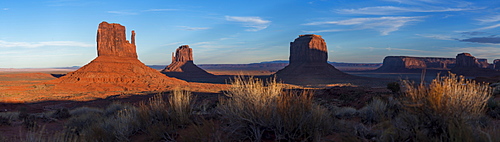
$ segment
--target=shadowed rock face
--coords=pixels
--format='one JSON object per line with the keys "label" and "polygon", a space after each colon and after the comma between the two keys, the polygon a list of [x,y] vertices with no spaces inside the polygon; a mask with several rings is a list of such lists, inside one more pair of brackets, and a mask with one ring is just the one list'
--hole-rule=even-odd
{"label": "shadowed rock face", "polygon": [[451,71],[456,74],[468,76],[495,76],[500,75],[500,72],[493,70],[493,67],[488,64],[486,59],[478,59],[468,53],[461,53],[456,56],[456,65]]}
{"label": "shadowed rock face", "polygon": [[500,70],[500,59],[495,59],[493,63],[494,63],[494,69],[499,70]]}
{"label": "shadowed rock face", "polygon": [[481,67],[480,64],[476,58],[469,53],[461,53],[456,56],[457,63],[456,64],[456,68],[479,68]]}
{"label": "shadowed rock face", "polygon": [[336,79],[342,79],[355,78],[355,77],[342,72],[337,69],[333,66],[327,63],[327,49],[325,41],[318,35],[301,35],[290,43],[290,64],[284,68],[275,73],[276,77],[280,80],[286,83],[299,84],[316,84],[333,83],[337,81]]}
{"label": "shadowed rock face", "polygon": [[176,49],[175,55],[176,56],[172,55],[172,63],[165,68],[161,72],[169,76],[178,78],[182,79],[201,78],[211,78],[216,76],[214,75],[209,73],[195,65],[193,61],[193,54],[192,48],[191,48],[187,45],[183,45]]}
{"label": "shadowed rock face", "polygon": [[170,78],[162,74],[156,70],[148,67],[137,59],[135,40],[135,32],[132,32],[131,44],[125,39],[125,27],[118,24],[110,24],[106,22],[103,22],[99,25],[97,33],[98,57],[96,58],[86,65],[77,70],[57,79],[47,83],[48,84],[55,84],[62,88],[71,88],[71,85],[80,87],[90,91],[146,91],[161,90],[173,86],[187,84],[187,82],[173,78]]}
{"label": "shadowed rock face", "polygon": [[289,61],[290,59],[290,64],[299,63],[326,63],[328,58],[327,52],[327,48],[326,43],[322,37],[318,35],[300,35],[299,38],[295,39],[295,41],[290,43],[290,54]]}
{"label": "shadowed rock face", "polygon": [[443,70],[447,70],[455,66],[455,58],[446,58],[424,57],[419,57],[399,56],[388,56],[384,58],[383,65],[376,71],[387,72],[404,72],[412,70],[431,69]]}

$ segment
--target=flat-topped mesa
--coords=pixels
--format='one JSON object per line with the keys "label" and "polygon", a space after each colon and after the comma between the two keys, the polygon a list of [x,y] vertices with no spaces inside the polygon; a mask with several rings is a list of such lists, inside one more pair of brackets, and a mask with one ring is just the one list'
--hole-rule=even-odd
{"label": "flat-topped mesa", "polygon": [[451,58],[429,57],[421,57],[401,56],[386,56],[383,61],[383,65],[375,71],[386,72],[401,72],[416,71],[420,72],[420,70],[425,69],[450,70],[449,69],[455,66],[455,62],[456,62],[455,58]]}
{"label": "flat-topped mesa", "polygon": [[308,63],[326,63],[328,58],[327,52],[327,48],[326,43],[323,38],[319,35],[309,34],[305,34],[307,35],[301,35],[292,42],[290,42],[290,54],[289,61],[290,59],[290,64],[307,62]]}
{"label": "flat-topped mesa", "polygon": [[131,38],[132,43],[126,40],[125,27],[119,24],[113,23],[112,24],[105,22],[99,24],[97,35],[97,48],[98,56],[111,56],[120,57],[133,58],[137,58],[135,42],[135,33],[136,32],[132,31]]}

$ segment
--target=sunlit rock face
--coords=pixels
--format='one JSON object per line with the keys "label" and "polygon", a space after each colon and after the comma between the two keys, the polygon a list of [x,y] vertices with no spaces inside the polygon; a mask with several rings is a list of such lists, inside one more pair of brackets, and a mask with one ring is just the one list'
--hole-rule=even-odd
{"label": "sunlit rock face", "polygon": [[49,84],[53,83],[59,86],[70,88],[71,85],[80,87],[92,91],[100,90],[101,91],[144,91],[161,90],[176,85],[188,84],[187,82],[177,79],[168,77],[156,70],[146,66],[146,65],[137,59],[135,40],[135,32],[132,30],[131,43],[127,41],[125,35],[125,27],[117,23],[110,24],[106,22],[99,23],[99,26],[97,32],[97,49],[98,57],[96,58],[86,65],[77,70],[50,82],[47,83]]}
{"label": "sunlit rock face", "polygon": [[386,56],[383,61],[383,65],[375,71],[384,72],[406,72],[414,70],[430,69],[443,70],[448,70],[455,66],[456,60],[455,58],[448,58],[426,57],[420,57],[400,56]]}
{"label": "sunlit rock face", "polygon": [[186,78],[211,78],[216,76],[214,75],[209,73],[195,65],[193,59],[193,50],[187,45],[183,45],[176,49],[175,55],[172,55],[172,63],[165,68],[161,72],[169,76],[183,79]]}
{"label": "sunlit rock face", "polygon": [[309,34],[311,35],[301,35],[292,42],[290,44],[290,58],[289,56],[290,63],[289,65],[275,73],[276,77],[280,80],[286,83],[297,84],[308,84],[329,83],[338,79],[353,78],[354,76],[349,75],[340,71],[330,64],[327,63],[328,55],[327,47],[325,40],[321,36],[317,35]]}

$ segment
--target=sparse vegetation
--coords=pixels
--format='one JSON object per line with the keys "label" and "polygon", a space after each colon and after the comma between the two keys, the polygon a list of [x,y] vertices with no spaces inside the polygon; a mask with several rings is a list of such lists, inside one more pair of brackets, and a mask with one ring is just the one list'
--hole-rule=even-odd
{"label": "sparse vegetation", "polygon": [[319,140],[321,135],[330,132],[331,128],[331,118],[328,110],[314,103],[313,104],[312,94],[307,92],[283,91],[283,85],[272,79],[265,82],[254,77],[246,78],[239,76],[232,81],[232,86],[226,94],[227,98],[220,98],[219,112],[222,117],[223,121],[227,123],[227,132],[230,132],[235,140],[248,140],[259,141],[263,139],[296,141],[311,140]]}
{"label": "sparse vegetation", "polygon": [[[197,99],[190,91],[178,90],[167,93],[158,93],[147,100],[134,105],[120,102],[113,102],[104,108],[82,107],[71,109],[61,109],[40,113],[28,113],[27,109],[22,107],[16,112],[0,112],[0,125],[8,126],[12,124],[24,126],[20,141],[71,141],[75,142],[86,141],[135,141],[134,135],[142,135],[142,140],[151,141],[322,141],[332,137],[342,141],[500,141],[498,125],[498,114],[500,104],[491,97],[492,90],[488,86],[451,74],[451,75],[437,78],[429,84],[415,84],[409,81],[401,81],[401,89],[397,95],[387,92],[369,98],[364,105],[346,105],[349,101],[363,97],[364,91],[348,88],[336,94],[334,98],[315,98],[313,91],[288,89],[274,79],[264,80],[252,77],[238,77],[232,80],[230,88],[216,100]],[[63,131],[51,132],[46,130],[45,122],[53,122],[65,124]],[[4,135],[0,135],[0,140],[12,140]]]}

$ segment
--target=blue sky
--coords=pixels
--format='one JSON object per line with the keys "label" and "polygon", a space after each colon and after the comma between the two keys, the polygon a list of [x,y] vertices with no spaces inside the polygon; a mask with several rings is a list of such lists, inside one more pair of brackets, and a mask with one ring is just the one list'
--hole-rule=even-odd
{"label": "blue sky", "polygon": [[250,63],[275,60],[287,60],[289,55],[289,43],[302,34],[319,34],[326,40],[329,52],[329,61],[342,62],[380,63],[385,56],[408,56],[453,57],[462,52],[468,52],[479,58],[487,58],[489,62],[500,57],[500,1],[484,0],[469,1],[455,0],[374,0],[370,1],[342,0],[259,0],[247,1],[195,0],[188,1],[174,0],[125,1],[79,0],[45,0],[22,1],[0,0],[0,68],[32,68],[78,66],[85,65],[97,56],[95,38],[98,24],[103,21],[123,24],[127,29],[127,38],[132,30],[136,31],[136,42],[139,59],[148,65],[169,64],[171,59],[171,52],[181,45],[188,44],[194,51],[195,64],[231,63]]}

